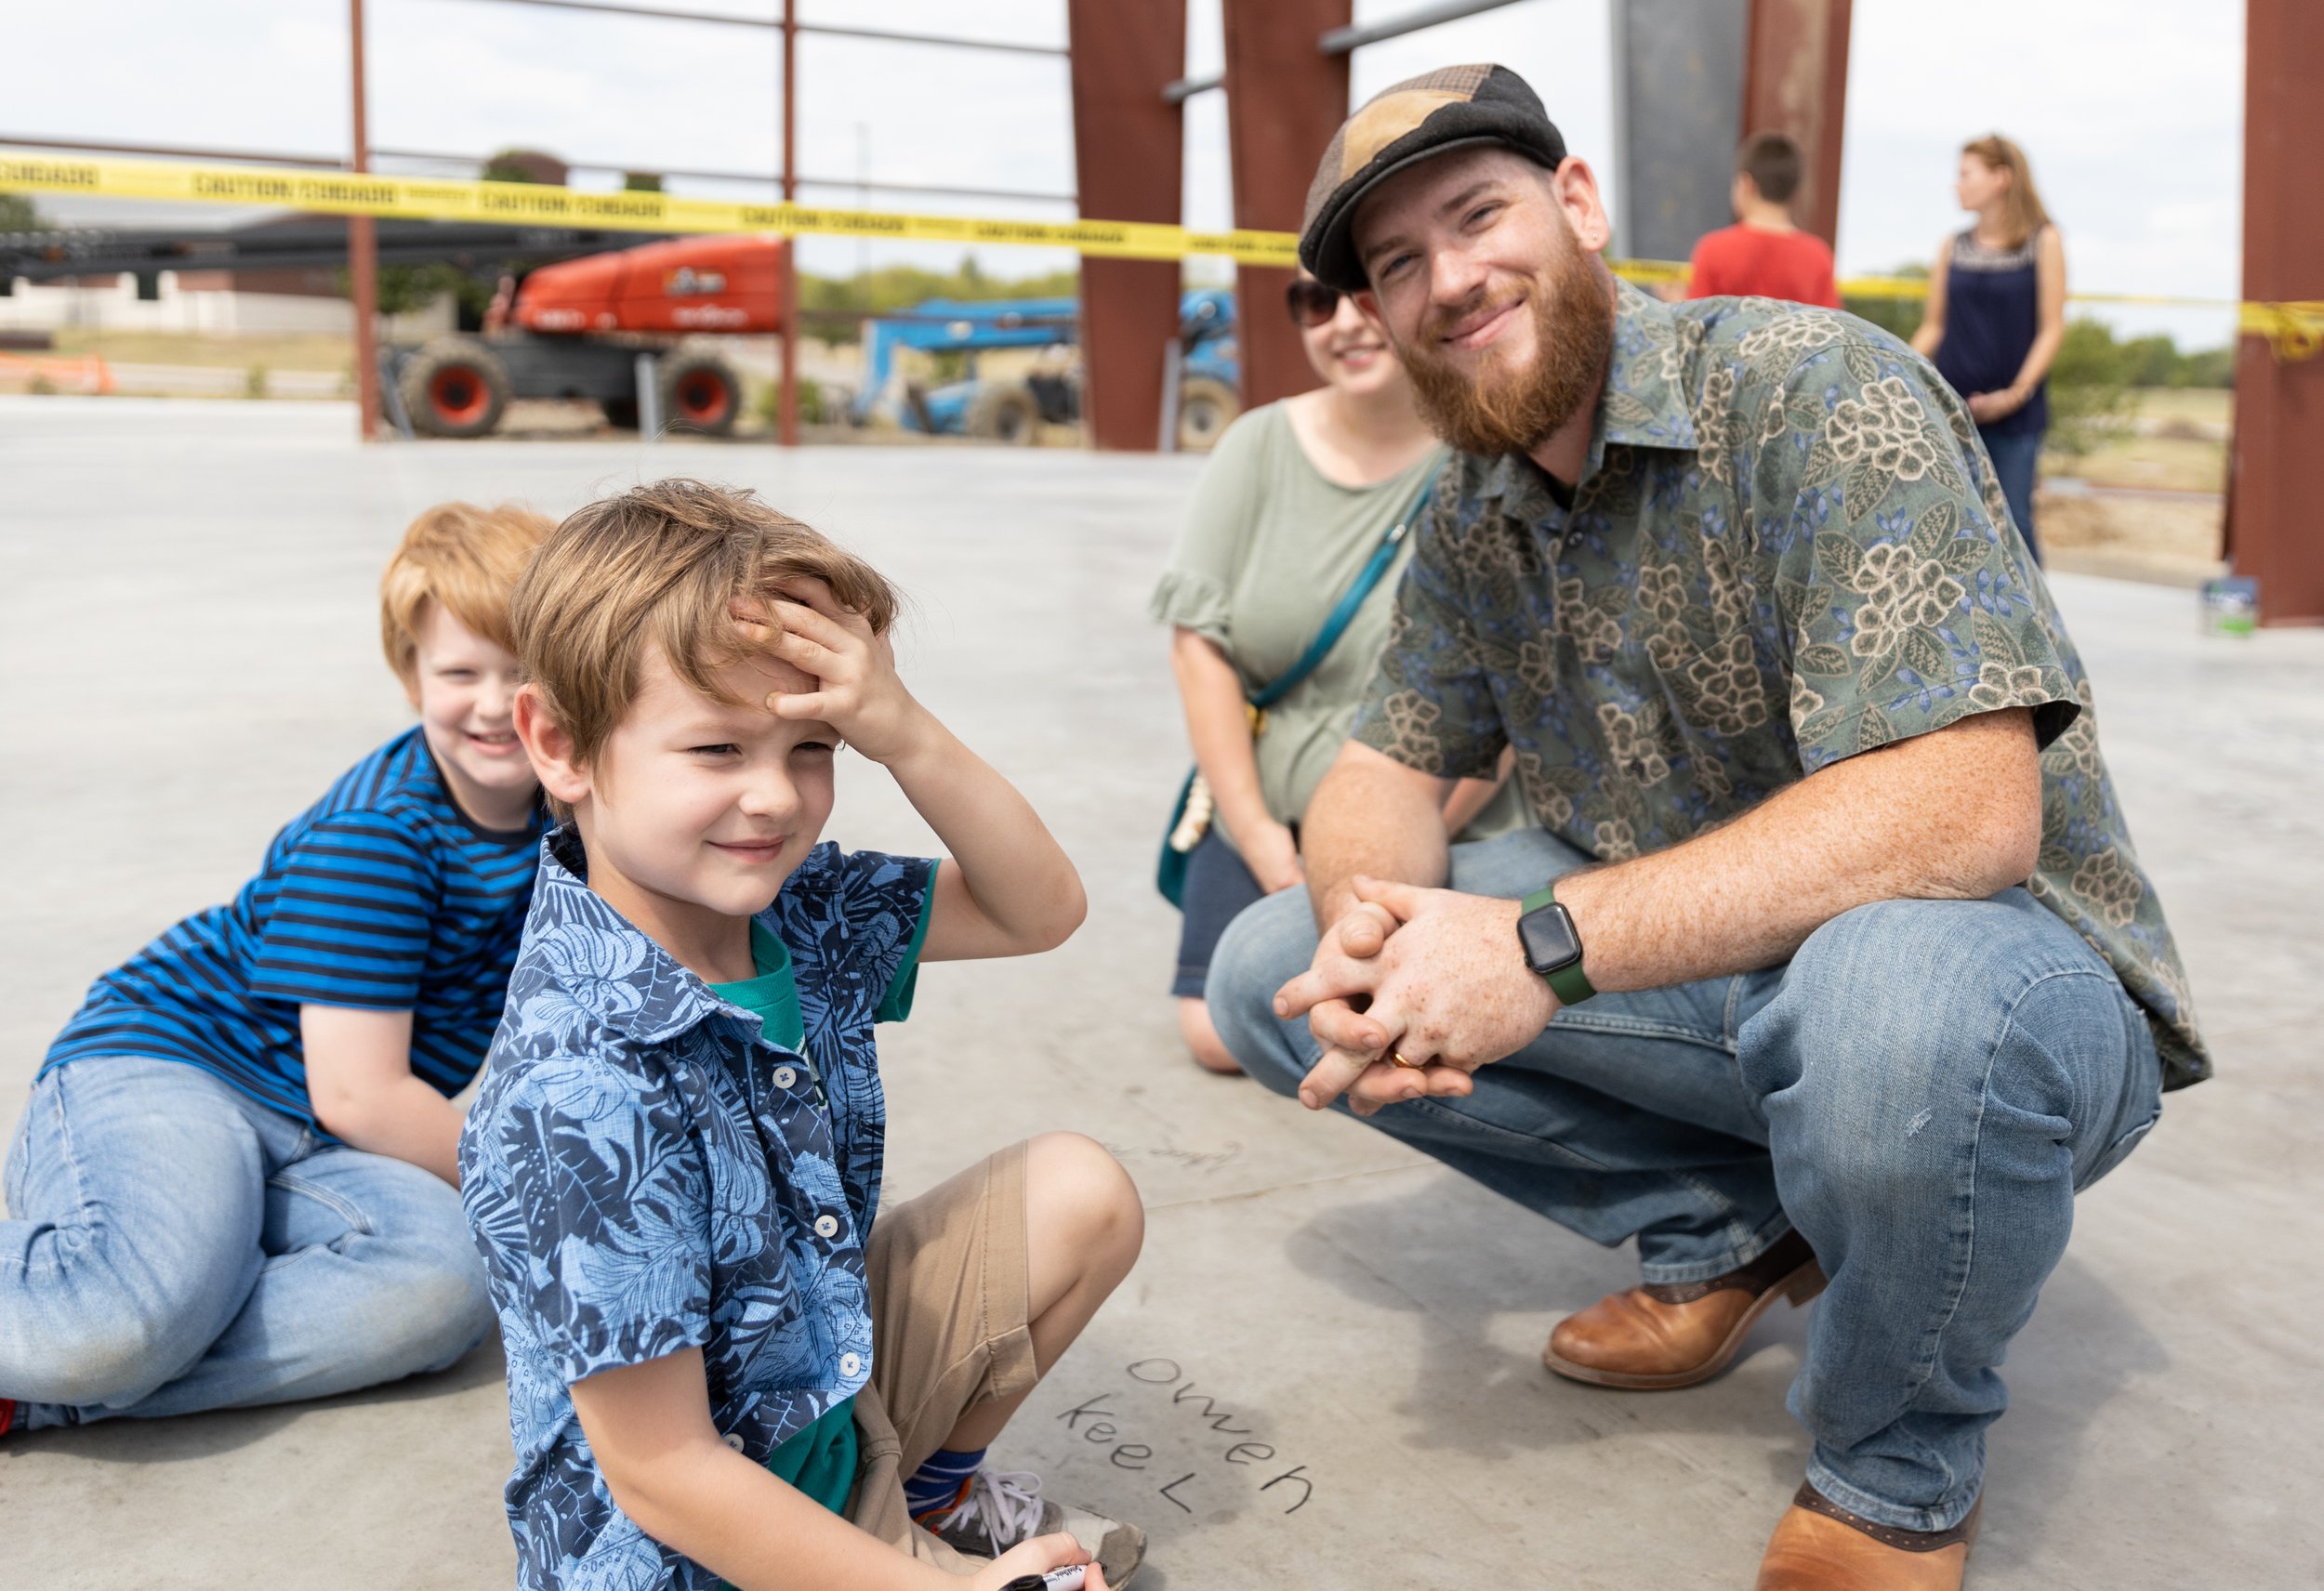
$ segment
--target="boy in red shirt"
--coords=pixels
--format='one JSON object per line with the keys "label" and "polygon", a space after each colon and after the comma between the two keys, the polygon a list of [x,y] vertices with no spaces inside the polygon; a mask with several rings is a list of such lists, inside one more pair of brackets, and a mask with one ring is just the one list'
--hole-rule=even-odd
{"label": "boy in red shirt", "polygon": [[1759,296],[1837,309],[1833,253],[1821,239],[1795,227],[1788,205],[1801,180],[1804,163],[1799,146],[1781,133],[1759,133],[1747,139],[1739,150],[1731,197],[1738,224],[1711,232],[1699,240],[1691,260],[1687,296],[1697,298],[1722,296]]}

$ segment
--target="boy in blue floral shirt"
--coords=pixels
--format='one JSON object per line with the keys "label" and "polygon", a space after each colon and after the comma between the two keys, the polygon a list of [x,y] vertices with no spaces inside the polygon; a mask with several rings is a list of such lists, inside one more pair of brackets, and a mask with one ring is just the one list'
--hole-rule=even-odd
{"label": "boy in blue floral shirt", "polygon": [[[666,480],[581,508],[548,542],[516,595],[512,621],[525,671],[517,730],[566,826],[549,837],[504,1019],[460,1146],[463,1196],[504,1332],[517,1463],[506,1494],[525,1587],[929,1588],[965,1577],[981,1591],[1089,1558],[1089,1586],[1120,1585],[1143,1550],[1140,1532],[1041,1501],[1037,1480],[984,1469],[983,1450],[1132,1265],[1142,1231],[1135,1188],[1103,1148],[1071,1134],[1015,1144],[877,1220],[885,1113],[871,1028],[906,1014],[920,961],[1030,953],[1058,945],[1081,923],[1085,899],[1071,863],[1023,796],[923,708],[898,679],[888,638],[895,597],[876,571],[747,494]],[[936,862],[820,845],[841,743],[887,769],[953,854]]]}

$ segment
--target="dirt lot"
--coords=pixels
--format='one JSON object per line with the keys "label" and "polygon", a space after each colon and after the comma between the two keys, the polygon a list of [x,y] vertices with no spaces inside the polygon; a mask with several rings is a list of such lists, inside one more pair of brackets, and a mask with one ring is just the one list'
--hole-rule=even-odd
{"label": "dirt lot", "polygon": [[2232,421],[2232,394],[2222,390],[2152,390],[2137,394],[2137,406],[2113,439],[2080,457],[2045,453],[2037,509],[2040,538],[2059,568],[2190,585],[2218,573],[2227,440]]}

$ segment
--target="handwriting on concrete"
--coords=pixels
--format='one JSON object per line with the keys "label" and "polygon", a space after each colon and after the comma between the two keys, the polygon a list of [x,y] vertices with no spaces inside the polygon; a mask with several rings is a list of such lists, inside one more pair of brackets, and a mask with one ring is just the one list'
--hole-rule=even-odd
{"label": "handwriting on concrete", "polygon": [[1241,1157],[1243,1147],[1238,1141],[1231,1141],[1219,1148],[1208,1150],[1188,1149],[1172,1144],[1157,1146],[1134,1146],[1108,1143],[1103,1146],[1118,1161],[1125,1163],[1142,1160],[1181,1166],[1188,1170],[1207,1175],[1220,1166],[1234,1163]]}
{"label": "handwriting on concrete", "polygon": [[[1129,1387],[1093,1397],[1056,1417],[1083,1440],[1109,1448],[1109,1462],[1118,1468],[1154,1475],[1157,1492],[1177,1507],[1191,1514],[1201,1497],[1248,1487],[1286,1515],[1298,1513],[1312,1498],[1315,1485],[1303,1464],[1274,1471],[1282,1457],[1274,1444],[1253,1439],[1258,1433],[1231,1404],[1203,1390],[1177,1361],[1160,1357],[1139,1360],[1125,1367]],[[1156,1443],[1179,1450],[1191,1439],[1204,1454],[1202,1461],[1188,1469],[1184,1459],[1156,1464]]]}

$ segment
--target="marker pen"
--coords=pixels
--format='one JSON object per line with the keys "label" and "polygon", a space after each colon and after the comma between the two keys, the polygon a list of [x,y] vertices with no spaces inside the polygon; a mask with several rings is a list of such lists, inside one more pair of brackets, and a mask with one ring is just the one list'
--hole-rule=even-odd
{"label": "marker pen", "polygon": [[1081,1591],[1087,1575],[1087,1565],[1072,1565],[1052,1570],[1043,1574],[1020,1576],[1008,1583],[1001,1591]]}

